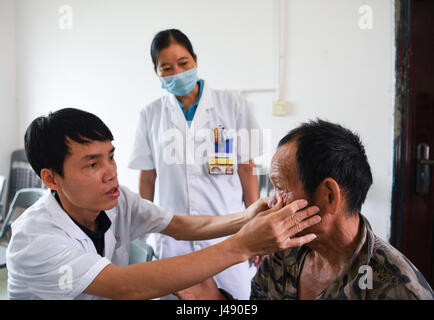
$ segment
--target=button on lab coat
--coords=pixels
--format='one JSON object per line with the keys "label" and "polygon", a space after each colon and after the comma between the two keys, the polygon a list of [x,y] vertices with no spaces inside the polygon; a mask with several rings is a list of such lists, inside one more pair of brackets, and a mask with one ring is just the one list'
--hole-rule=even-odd
{"label": "button on lab coat", "polygon": [[[168,211],[178,215],[218,215],[237,212],[244,210],[242,185],[237,170],[237,163],[245,162],[262,154],[263,146],[262,132],[245,99],[234,93],[209,89],[205,81],[201,98],[193,120],[189,126],[175,96],[171,94],[162,97],[141,110],[129,165],[131,169],[148,170],[155,169],[157,175],[154,194],[154,202]],[[209,175],[208,170],[208,158],[214,150],[214,130],[218,125],[231,130],[234,143],[234,175]],[[257,270],[246,262],[228,269],[215,277],[218,285],[240,299],[248,299],[250,292],[250,281]],[[157,255],[161,258],[176,256],[199,250],[222,240],[223,238],[205,241],[178,241],[163,235],[156,235],[155,243]],[[255,137],[259,137],[258,141],[250,141]]]}
{"label": "button on lab coat", "polygon": [[12,225],[12,237],[7,250],[8,286],[8,298],[13,299],[95,299],[99,297],[82,293],[107,264],[113,263],[120,266],[128,265],[130,242],[139,237],[144,237],[147,233],[163,231],[172,219],[173,215],[159,208],[150,202],[133,193],[125,187],[120,186],[121,193],[117,205],[112,209],[105,211],[111,221],[111,225],[104,235],[105,246],[103,257],[98,254],[92,241],[73,221],[60,206],[52,194],[48,194],[43,197],[21,215]]}

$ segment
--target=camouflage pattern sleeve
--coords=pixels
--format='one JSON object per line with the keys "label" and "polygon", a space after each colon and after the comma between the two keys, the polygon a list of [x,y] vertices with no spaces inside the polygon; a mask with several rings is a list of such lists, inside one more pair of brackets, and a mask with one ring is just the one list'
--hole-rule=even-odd
{"label": "camouflage pattern sleeve", "polygon": [[378,292],[372,292],[375,294],[371,297],[368,295],[367,299],[380,300],[419,300],[419,298],[417,297],[409,290],[404,286],[400,285],[401,286],[389,287],[384,287],[383,290],[379,290]]}
{"label": "camouflage pattern sleeve", "polygon": [[266,300],[268,291],[268,283],[270,276],[270,267],[271,255],[265,256],[265,258],[251,282],[251,293],[250,300]]}
{"label": "camouflage pattern sleeve", "polygon": [[369,295],[371,299],[410,300],[434,300],[434,295],[432,289],[424,277],[420,272],[405,256],[392,246],[379,238],[375,236],[375,246],[374,253],[370,260],[370,264],[373,270],[373,278],[374,286]]}

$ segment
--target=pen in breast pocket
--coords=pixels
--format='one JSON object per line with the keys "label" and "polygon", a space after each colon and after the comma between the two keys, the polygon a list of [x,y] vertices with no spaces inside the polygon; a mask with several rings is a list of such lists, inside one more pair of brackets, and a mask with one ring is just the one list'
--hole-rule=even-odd
{"label": "pen in breast pocket", "polygon": [[215,153],[218,153],[218,145],[219,141],[218,136],[218,128],[215,128],[214,130],[215,146]]}
{"label": "pen in breast pocket", "polygon": [[219,152],[224,152],[224,143],[225,143],[223,134],[224,128],[225,127],[219,126],[219,133],[218,137],[219,141],[218,140],[219,148]]}

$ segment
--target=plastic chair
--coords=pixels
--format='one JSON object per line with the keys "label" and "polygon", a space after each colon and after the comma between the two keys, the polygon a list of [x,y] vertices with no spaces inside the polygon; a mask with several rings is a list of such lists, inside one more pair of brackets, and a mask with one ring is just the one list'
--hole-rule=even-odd
{"label": "plastic chair", "polygon": [[154,256],[154,252],[153,248],[144,241],[139,239],[136,239],[130,243],[130,248],[129,261],[129,265],[143,262],[152,261],[152,260]]}
{"label": "plastic chair", "polygon": [[[48,191],[40,188],[26,188],[24,189],[18,190],[13,199],[3,222],[0,232],[0,241],[11,229],[11,223],[18,216],[14,215],[17,208],[27,209],[32,205]],[[6,245],[0,245],[0,268],[5,267],[6,263]]]}
{"label": "plastic chair", "polygon": [[29,163],[24,149],[20,149],[13,152],[11,156],[10,170],[9,175],[9,184],[7,196],[3,214],[3,218],[5,218],[13,199],[17,191],[24,188],[45,188],[41,180],[31,167]]}

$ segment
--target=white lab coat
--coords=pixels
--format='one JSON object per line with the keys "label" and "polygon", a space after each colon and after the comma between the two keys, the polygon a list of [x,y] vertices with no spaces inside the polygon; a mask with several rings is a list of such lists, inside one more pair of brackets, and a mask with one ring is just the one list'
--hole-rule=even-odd
{"label": "white lab coat", "polygon": [[[178,215],[218,215],[237,212],[244,210],[242,186],[237,170],[237,163],[245,162],[262,154],[262,141],[251,141],[252,138],[263,138],[260,128],[245,99],[234,93],[209,89],[205,81],[201,98],[190,128],[175,96],[168,94],[153,102],[141,110],[132,152],[129,163],[129,168],[143,170],[156,170],[157,177],[154,195],[154,202],[168,211]],[[208,170],[208,155],[214,151],[213,129],[220,125],[235,132],[234,139],[235,163],[233,175],[209,175]],[[215,277],[217,284],[238,299],[249,299],[251,279],[257,270],[246,262],[227,269]],[[155,239],[156,253],[160,259],[184,254],[199,250],[223,240],[222,238],[205,241],[177,241],[169,237],[158,234]]]}
{"label": "white lab coat", "polygon": [[121,186],[118,204],[113,208],[105,212],[111,221],[111,225],[105,234],[104,258],[98,254],[92,241],[73,221],[61,207],[52,194],[48,194],[40,199],[31,207],[24,212],[12,225],[12,237],[7,250],[8,283],[7,288],[9,299],[98,299],[98,297],[82,293],[103,268],[112,263],[120,266],[128,265],[129,257],[129,246],[131,241],[152,232],[159,232],[165,229],[172,219],[173,215],[159,208],[152,203],[142,198],[125,187]]}

